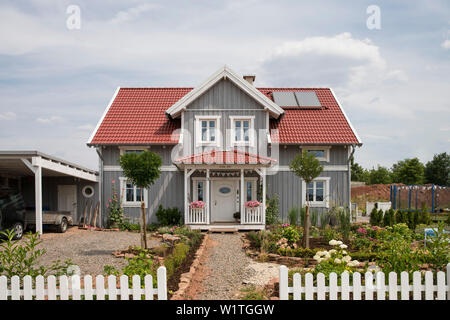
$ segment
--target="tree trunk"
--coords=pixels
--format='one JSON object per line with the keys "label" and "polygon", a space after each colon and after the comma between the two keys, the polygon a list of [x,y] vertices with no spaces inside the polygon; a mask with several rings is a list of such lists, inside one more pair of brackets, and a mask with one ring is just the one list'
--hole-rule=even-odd
{"label": "tree trunk", "polygon": [[305,248],[309,248],[309,205],[306,205],[305,210],[304,225],[304,229],[303,246]]}
{"label": "tree trunk", "polygon": [[143,202],[141,202],[141,212],[140,225],[141,243],[141,247],[145,249],[147,249],[146,227],[145,212],[145,203]]}

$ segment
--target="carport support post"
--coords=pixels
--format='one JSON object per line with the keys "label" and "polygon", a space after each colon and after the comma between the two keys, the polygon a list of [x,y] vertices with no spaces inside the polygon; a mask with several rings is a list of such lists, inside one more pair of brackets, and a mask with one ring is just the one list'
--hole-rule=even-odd
{"label": "carport support post", "polygon": [[42,223],[42,167],[38,165],[35,169],[35,212],[36,217],[35,219],[36,227],[36,231],[40,236],[43,232]]}

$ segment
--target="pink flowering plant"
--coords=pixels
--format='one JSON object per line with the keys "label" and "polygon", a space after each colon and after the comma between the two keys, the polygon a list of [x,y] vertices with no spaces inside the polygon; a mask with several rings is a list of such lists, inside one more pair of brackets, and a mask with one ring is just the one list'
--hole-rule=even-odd
{"label": "pink flowering plant", "polygon": [[255,208],[260,206],[262,204],[258,201],[249,201],[245,202],[245,207],[248,208]]}
{"label": "pink flowering plant", "polygon": [[200,208],[204,208],[205,206],[205,202],[201,201],[194,201],[190,203],[189,206],[191,209]]}

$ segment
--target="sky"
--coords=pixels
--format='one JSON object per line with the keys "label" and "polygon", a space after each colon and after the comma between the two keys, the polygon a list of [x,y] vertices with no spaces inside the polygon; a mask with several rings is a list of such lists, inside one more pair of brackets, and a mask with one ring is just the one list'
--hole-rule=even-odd
{"label": "sky", "polygon": [[[0,150],[38,150],[96,170],[99,166],[95,150],[85,145],[118,86],[129,87],[196,86],[225,64],[240,74],[251,73],[256,75],[255,85],[259,87],[332,87],[346,113],[364,143],[355,153],[356,162],[369,169],[379,164],[388,167],[399,160],[417,157],[423,162],[430,161],[435,153],[450,152],[450,1],[269,1],[249,0],[215,1],[209,0],[175,1],[107,1],[1,0],[0,8]],[[377,6],[374,12],[371,5]]]}

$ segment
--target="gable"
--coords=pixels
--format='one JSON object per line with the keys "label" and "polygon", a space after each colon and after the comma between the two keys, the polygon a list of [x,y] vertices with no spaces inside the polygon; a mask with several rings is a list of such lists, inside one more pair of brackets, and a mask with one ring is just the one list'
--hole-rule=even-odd
{"label": "gable", "polygon": [[200,85],[195,88],[166,110],[166,114],[172,118],[176,118],[180,116],[181,112],[187,108],[187,106],[193,102],[220,81],[225,79],[231,81],[239,88],[261,104],[274,118],[279,118],[285,111],[277,105],[269,98],[263,94],[256,88],[226,66],[225,66],[217,71]]}
{"label": "gable", "polygon": [[189,104],[186,105],[186,109],[197,110],[207,110],[216,109],[225,110],[257,110],[264,109],[263,105],[257,101],[228,79],[222,79]]}

